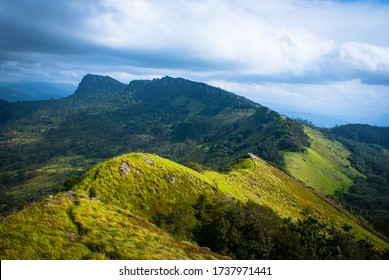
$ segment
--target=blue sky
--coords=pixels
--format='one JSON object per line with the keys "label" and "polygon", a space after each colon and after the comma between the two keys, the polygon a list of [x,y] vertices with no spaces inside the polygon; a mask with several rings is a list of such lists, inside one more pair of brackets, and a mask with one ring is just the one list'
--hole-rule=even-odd
{"label": "blue sky", "polygon": [[275,0],[271,1],[205,0],[190,1],[90,0],[33,0],[0,0],[0,81],[30,80],[48,82],[61,82],[77,84],[86,73],[109,75],[125,83],[135,79],[153,78],[167,75],[201,81],[232,91],[265,105],[340,118],[352,122],[377,123],[377,119],[389,122],[389,1],[359,1]]}

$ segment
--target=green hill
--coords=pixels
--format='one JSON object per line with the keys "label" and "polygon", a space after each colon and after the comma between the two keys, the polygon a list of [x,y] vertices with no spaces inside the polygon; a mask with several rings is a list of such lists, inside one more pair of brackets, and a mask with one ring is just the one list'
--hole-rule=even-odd
{"label": "green hill", "polygon": [[151,259],[221,259],[222,257],[187,242],[176,241],[172,237],[143,218],[136,216],[130,212],[115,206],[84,198],[77,193],[67,192],[46,200],[28,209],[16,213],[8,217],[0,223],[0,256],[2,260],[9,259]]}
{"label": "green hill", "polygon": [[369,219],[374,226],[387,237],[389,236],[389,152],[388,147],[389,131],[387,127],[378,127],[366,125],[344,125],[346,126],[335,127],[330,131],[333,137],[345,145],[351,152],[349,159],[352,165],[365,176],[354,181],[352,186],[347,193],[337,192],[336,195],[343,203],[348,205]]}
{"label": "green hill", "polygon": [[324,194],[332,195],[337,191],[347,192],[348,188],[352,185],[354,180],[358,177],[364,176],[352,166],[349,160],[351,153],[347,148],[338,141],[328,138],[322,133],[309,127],[305,127],[304,129],[310,140],[310,145],[304,153],[288,152],[285,153],[285,169],[288,173],[308,186],[310,186]]}
{"label": "green hill", "polygon": [[[324,224],[332,225],[337,229],[348,227],[357,240],[369,240],[379,250],[389,247],[373,230],[338,204],[308,189],[278,169],[253,155],[240,160],[225,173],[220,173],[208,170],[201,173],[166,159],[150,154],[137,153],[117,157],[99,164],[86,173],[80,181],[75,180],[72,189],[47,198],[41,202],[21,211],[15,212],[0,222],[0,259],[215,259],[223,257],[197,245],[202,242],[201,235],[191,239],[177,234],[177,226],[189,230],[192,226],[199,230],[206,230],[205,226],[195,227],[199,223],[206,223],[210,216],[198,216],[200,209],[210,211],[208,207],[201,208],[201,201],[219,199],[221,207],[216,209],[217,215],[222,215],[225,207],[236,212],[242,203],[244,209],[253,211],[257,208],[246,203],[255,203],[265,208],[256,213],[265,213],[274,222],[278,220],[285,225],[281,218],[291,218],[293,223],[308,217],[313,221],[317,220]],[[239,252],[233,254],[229,250],[219,252],[233,256],[239,256]],[[222,229],[218,227],[212,227],[214,232]],[[238,220],[240,224],[248,219]],[[330,258],[342,257],[338,256],[329,255]],[[293,245],[289,239],[286,244]],[[228,219],[235,215],[228,214]]]}
{"label": "green hill", "polygon": [[285,161],[284,169],[290,174],[305,184],[325,194],[333,196],[342,203],[369,221],[377,229],[387,237],[389,236],[389,152],[386,144],[388,128],[357,124],[353,125],[350,124],[323,131],[305,127],[305,131],[310,140],[310,146],[302,153],[288,152],[284,153]]}

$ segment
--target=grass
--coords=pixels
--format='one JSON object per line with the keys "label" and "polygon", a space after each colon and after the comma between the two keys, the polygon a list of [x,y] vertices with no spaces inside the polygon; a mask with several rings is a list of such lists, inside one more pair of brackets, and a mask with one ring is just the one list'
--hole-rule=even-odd
{"label": "grass", "polygon": [[15,213],[0,223],[0,258],[3,259],[83,259],[90,251],[82,244],[78,242],[72,242],[69,237],[74,233],[77,233],[77,228],[69,217],[68,212],[73,206],[73,202],[60,195],[55,199],[56,203],[50,204],[46,204],[47,201],[28,209]]}
{"label": "grass", "polygon": [[[199,195],[206,193],[211,194],[215,191],[212,188],[213,182],[208,178],[187,167],[177,164],[169,160],[150,154],[131,154],[118,157],[104,163],[96,167],[86,174],[85,178],[76,189],[88,191],[93,196],[97,196],[102,201],[106,203],[110,203],[144,216],[149,217],[158,212],[168,212],[172,206],[178,202],[191,204],[195,202]],[[119,173],[123,163],[127,164],[131,170],[127,175],[123,176]]]}
{"label": "grass", "polygon": [[268,206],[284,218],[300,219],[308,214],[322,221],[335,226],[339,229],[345,225],[351,226],[354,232],[359,239],[370,239],[378,248],[389,248],[388,244],[378,237],[376,232],[369,227],[366,223],[349,212],[336,202],[327,198],[319,193],[309,189],[280,170],[268,164],[261,160],[255,161],[249,159],[245,159],[235,166],[235,169],[226,174],[221,174],[206,170],[205,175],[212,178],[220,191],[224,193],[229,194],[242,201],[252,200],[262,205]]}
{"label": "grass", "polygon": [[[0,221],[0,259],[219,259],[223,257],[190,243],[178,241],[161,229],[151,223],[153,216],[159,213],[168,213],[176,204],[193,205],[200,195],[212,196],[222,193],[244,202],[250,200],[269,207],[285,218],[290,217],[295,220],[301,218],[307,213],[339,228],[345,225],[352,226],[352,230],[359,239],[370,239],[377,248],[389,248],[389,245],[379,238],[368,226],[334,202],[312,191],[278,169],[260,159],[243,159],[238,162],[226,173],[207,171],[201,173],[166,159],[150,154],[136,153],[111,159],[93,168],[83,176],[83,180],[70,191],[48,198],[28,209],[17,212]],[[124,173],[123,166],[128,166]]]}
{"label": "grass", "polygon": [[88,199],[80,192],[75,201],[63,194],[56,196],[36,205],[30,209],[18,212],[8,217],[0,223],[0,259],[7,259],[221,259],[222,257],[190,243],[177,241],[169,235],[147,221],[134,215],[129,211],[120,208],[116,206]]}
{"label": "grass", "polygon": [[321,132],[305,126],[305,130],[311,141],[311,146],[307,149],[307,153],[285,152],[285,170],[292,176],[307,185],[312,187],[322,193],[329,195],[333,195],[336,190],[347,191],[352,184],[355,178],[363,175],[353,168],[348,160],[350,153],[340,142],[326,138]]}

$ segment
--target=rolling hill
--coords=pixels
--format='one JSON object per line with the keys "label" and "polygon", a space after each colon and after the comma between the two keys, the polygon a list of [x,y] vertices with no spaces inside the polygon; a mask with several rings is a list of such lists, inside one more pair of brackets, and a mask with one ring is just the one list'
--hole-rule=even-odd
{"label": "rolling hill", "polygon": [[[244,203],[253,202],[266,208],[265,215],[290,219],[294,223],[307,217],[313,220],[333,226],[332,232],[336,229],[348,228],[357,240],[370,240],[378,250],[389,248],[389,244],[382,240],[377,233],[338,204],[308,189],[278,169],[252,154],[239,160],[224,173],[209,171],[199,172],[166,159],[150,154],[137,153],[124,155],[104,162],[92,168],[69,189],[50,197],[26,209],[14,213],[0,222],[0,259],[217,259],[226,258],[196,244],[196,239],[185,241],[167,226],[175,223],[190,227],[189,218],[195,219],[200,212],[189,212],[199,208],[199,198],[219,199],[225,208],[229,204]],[[347,258],[346,251],[340,250],[335,256],[331,251],[325,253],[330,258]],[[161,217],[170,217],[173,213],[176,221],[161,223]],[[275,246],[277,239],[268,240],[268,246]],[[320,257],[319,250],[309,257]],[[233,257],[230,251],[220,251]]]}

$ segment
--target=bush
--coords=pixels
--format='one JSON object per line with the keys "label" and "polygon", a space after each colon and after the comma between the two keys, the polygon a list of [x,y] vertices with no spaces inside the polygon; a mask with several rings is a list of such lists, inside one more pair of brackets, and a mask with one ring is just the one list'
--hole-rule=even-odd
{"label": "bush", "polygon": [[386,258],[384,253],[376,251],[369,240],[356,240],[349,226],[345,225],[342,230],[337,229],[322,222],[308,215],[305,219],[294,222],[290,219],[281,219],[274,211],[267,207],[259,205],[251,201],[242,203],[223,195],[218,195],[212,198],[201,195],[193,206],[182,204],[174,205],[168,214],[159,214],[154,218],[154,222],[177,238],[195,242],[202,247],[209,247],[212,251],[238,259],[374,259]]}

